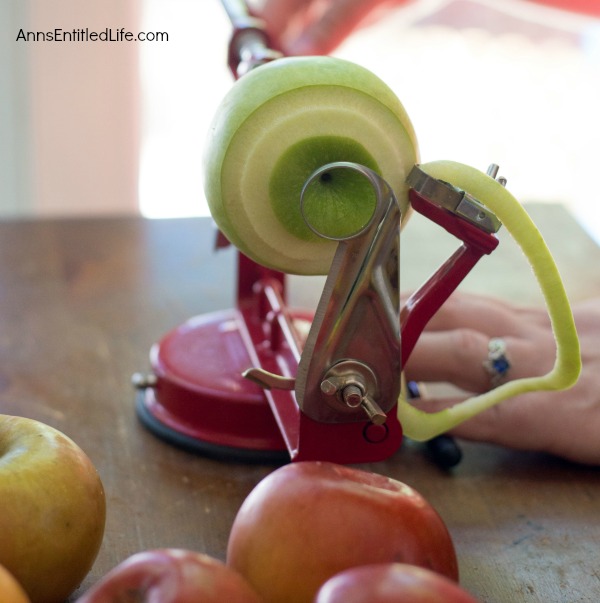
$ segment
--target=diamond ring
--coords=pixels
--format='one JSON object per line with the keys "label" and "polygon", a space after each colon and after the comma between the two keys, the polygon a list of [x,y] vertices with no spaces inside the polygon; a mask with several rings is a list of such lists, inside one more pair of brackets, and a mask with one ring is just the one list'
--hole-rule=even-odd
{"label": "diamond ring", "polygon": [[511,367],[511,364],[506,355],[506,344],[502,338],[493,338],[489,341],[488,348],[488,357],[483,363],[484,368],[490,376],[491,385],[491,389],[498,387],[505,379],[507,374]]}

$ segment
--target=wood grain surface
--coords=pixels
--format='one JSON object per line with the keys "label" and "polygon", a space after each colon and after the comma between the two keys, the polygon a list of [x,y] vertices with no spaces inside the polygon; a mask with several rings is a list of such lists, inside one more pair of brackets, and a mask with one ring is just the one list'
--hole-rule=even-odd
{"label": "wood grain surface", "polygon": [[[148,350],[161,336],[192,316],[234,305],[235,250],[213,251],[214,230],[209,219],[148,221],[140,218],[14,221],[0,222],[0,412],[36,418],[63,431],[85,448],[101,474],[107,494],[108,516],[104,542],[94,567],[72,600],[118,563],[135,552],[156,547],[182,547],[198,550],[223,559],[230,525],[246,494],[274,467],[233,463],[196,456],[165,444],[146,430],[136,418],[131,374],[149,369]],[[384,462],[362,466],[411,484],[437,508],[450,529],[457,549],[463,585],[486,603],[600,601],[600,475],[597,469],[579,466],[539,454],[515,452],[487,445],[463,443],[464,459],[456,469],[446,473],[433,464],[420,446],[407,441],[395,456]],[[540,205],[529,208],[555,255],[572,299],[600,294],[600,250],[561,207]],[[503,233],[500,248],[468,277],[465,287],[529,302],[539,299],[527,265]],[[416,287],[440,262],[456,242],[443,240],[432,225],[416,220],[402,233],[402,287]],[[320,279],[290,279],[291,303],[311,304],[318,296]]]}

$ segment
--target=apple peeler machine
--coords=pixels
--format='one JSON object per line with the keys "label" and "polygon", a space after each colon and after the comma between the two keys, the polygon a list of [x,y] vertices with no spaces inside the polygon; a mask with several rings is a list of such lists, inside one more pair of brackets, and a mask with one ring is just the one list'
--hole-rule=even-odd
{"label": "apple peeler machine", "polygon": [[[403,363],[408,359],[425,325],[481,258],[496,249],[500,220],[488,209],[466,192],[427,175],[416,164],[407,178],[411,208],[440,226],[462,242],[450,258],[400,307],[400,224],[404,218],[391,188],[378,174],[362,165],[341,162],[320,167],[306,182],[301,202],[312,183],[335,170],[351,170],[368,180],[376,195],[376,206],[369,222],[356,233],[337,239],[337,249],[315,313],[292,309],[286,303],[285,274],[262,266],[237,252],[237,307],[194,317],[162,337],[150,350],[151,375],[134,374],[133,382],[137,388],[136,411],[141,423],[157,436],[184,449],[217,458],[256,462],[326,460],[345,464],[375,462],[389,457],[400,448],[403,436],[396,412]],[[252,68],[281,56],[272,46],[261,23],[250,15],[243,2],[222,1],[234,28],[229,46],[228,65],[236,79]],[[487,173],[496,179],[498,168],[492,164]],[[441,464],[453,465],[458,459],[453,452],[453,460],[441,459]],[[305,217],[309,229],[324,237]],[[216,247],[229,244],[219,235]],[[419,392],[408,384],[409,394]]]}

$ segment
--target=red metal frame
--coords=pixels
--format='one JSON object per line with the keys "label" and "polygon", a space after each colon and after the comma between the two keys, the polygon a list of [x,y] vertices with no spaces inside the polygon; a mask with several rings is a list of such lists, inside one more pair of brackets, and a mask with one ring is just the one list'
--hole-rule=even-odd
{"label": "red metal frame", "polygon": [[[303,343],[295,325],[296,320],[310,321],[311,315],[288,309],[285,298],[285,275],[260,265],[238,252],[238,275],[237,308],[194,318],[165,336],[152,350],[151,357],[156,384],[145,392],[144,411],[173,433],[214,446],[217,450],[236,449],[260,453],[264,451],[287,452],[291,461],[326,460],[341,463],[377,462],[392,455],[401,446],[402,430],[394,409],[390,410],[387,422],[380,427],[367,421],[341,423],[320,423],[306,416],[297,405],[294,390],[264,389],[241,376],[244,370],[255,367],[290,378],[295,378]],[[483,255],[491,253],[497,247],[498,239],[410,190],[411,206],[462,241],[461,247],[408,299],[400,314],[402,359],[405,364],[427,323]]]}
{"label": "red metal frame", "polygon": [[[375,425],[366,420],[341,423],[320,423],[306,416],[298,406],[293,389],[263,389],[241,375],[248,368],[259,368],[284,377],[295,378],[304,343],[295,326],[296,320],[310,321],[310,316],[290,310],[286,305],[285,274],[259,265],[238,251],[237,282],[237,308],[194,318],[166,335],[151,351],[151,361],[156,383],[145,390],[138,412],[149,428],[177,444],[183,435],[186,446],[196,441],[201,442],[200,451],[208,449],[217,453],[229,450],[256,452],[261,460],[260,452],[287,452],[291,461],[326,460],[341,463],[362,463],[382,460],[392,455],[402,443],[402,430],[394,408],[390,410],[385,425]],[[406,362],[426,324],[482,256],[494,250],[498,240],[450,212],[439,207],[411,190],[410,199],[414,209],[440,225],[464,243],[408,301],[400,316],[402,360]],[[228,8],[234,17],[235,26],[230,49],[235,45],[236,36],[249,29],[262,34],[260,27],[233,2]],[[237,58],[230,52],[229,65],[234,77],[238,77]],[[218,247],[227,245],[222,236],[218,240]]]}
{"label": "red metal frame", "polygon": [[402,340],[401,344],[403,364],[407,361],[424,327],[480,259],[484,255],[489,254],[497,247],[499,240],[493,235],[485,232],[463,219],[459,218],[450,212],[430,202],[411,189],[409,195],[413,209],[436,223],[463,242],[460,248],[431,276],[429,280],[410,297],[401,311],[400,319]]}

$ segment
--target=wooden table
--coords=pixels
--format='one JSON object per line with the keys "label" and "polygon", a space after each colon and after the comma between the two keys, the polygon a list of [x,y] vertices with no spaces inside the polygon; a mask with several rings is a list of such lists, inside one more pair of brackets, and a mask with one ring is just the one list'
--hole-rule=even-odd
{"label": "wooden table", "polygon": [[[212,252],[213,232],[209,219],[151,221],[135,218],[14,221],[0,223],[0,412],[28,416],[51,424],[75,439],[87,451],[100,472],[107,492],[108,516],[103,549],[79,593],[131,553],[154,547],[186,547],[224,558],[228,532],[238,507],[255,484],[272,470],[271,466],[227,463],[191,455],[161,442],[140,425],[134,411],[134,391],[129,380],[134,372],[148,370],[148,349],[159,337],[191,316],[234,304],[234,251]],[[416,445],[407,443],[392,459],[365,467],[412,484],[438,509],[451,531],[459,556],[463,585],[485,602],[540,601],[600,601],[600,475],[597,469],[578,466],[539,454],[514,452],[485,445],[463,443],[464,461],[449,474],[435,467]],[[552,247],[573,299],[600,293],[600,251],[561,206],[533,206],[529,209]],[[528,301],[538,300],[535,286],[518,251],[503,234],[500,248],[468,277],[464,287]],[[456,243],[443,237],[436,227],[416,218],[402,235],[403,287],[414,287],[435,268]],[[314,303],[320,286],[320,279],[290,280],[291,302]]]}

